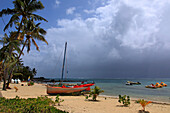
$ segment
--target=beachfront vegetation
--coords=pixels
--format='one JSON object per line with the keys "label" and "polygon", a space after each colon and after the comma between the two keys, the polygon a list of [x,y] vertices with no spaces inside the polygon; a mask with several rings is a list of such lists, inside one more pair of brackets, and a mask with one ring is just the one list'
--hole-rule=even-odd
{"label": "beachfront vegetation", "polygon": [[55,104],[56,103],[49,98],[47,97],[30,98],[26,99],[22,99],[17,96],[16,97],[16,98],[11,99],[7,99],[3,97],[0,98],[0,112],[5,113],[69,113],[67,112],[56,109],[54,106],[50,106]]}
{"label": "beachfront vegetation", "polygon": [[31,81],[34,77],[35,76],[36,76],[37,71],[34,67],[32,70],[29,66],[20,65],[16,70],[15,68],[13,75],[13,79],[17,79],[18,78],[23,81],[29,80],[28,79],[29,76]]}
{"label": "beachfront vegetation", "polygon": [[35,82],[31,81],[26,84],[29,86],[31,86],[35,84],[33,83]]}
{"label": "beachfront vegetation", "polygon": [[[39,47],[36,42],[36,40],[39,40],[44,42],[48,44],[44,37],[44,36],[46,33],[46,31],[38,26],[41,24],[40,21],[47,21],[46,19],[34,13],[38,10],[42,10],[44,7],[40,0],[13,0],[13,4],[14,8],[12,9],[9,8],[1,10],[0,13],[0,17],[4,16],[5,15],[10,15],[11,17],[8,23],[5,25],[4,30],[5,31],[10,27],[12,27],[14,31],[9,31],[9,33],[5,34],[4,39],[3,46],[0,52],[1,60],[0,58],[1,65],[0,67],[2,68],[1,73],[3,73],[3,82],[4,80],[3,90],[6,90],[6,86],[8,87],[9,83],[10,83],[13,76],[13,72],[19,61],[25,47],[27,47],[27,51],[29,52],[30,51],[31,41],[35,46],[36,48],[39,52]],[[6,81],[8,78],[8,84],[6,85]],[[21,45],[23,45],[22,48],[23,49],[20,49]],[[12,56],[15,55],[15,57]]]}
{"label": "beachfront vegetation", "polygon": [[95,101],[96,101],[97,97],[100,93],[104,92],[105,91],[101,89],[101,88],[97,86],[96,85],[94,89],[91,89],[90,93],[88,93],[90,94],[85,97],[87,101],[88,97],[92,97],[92,100]]}
{"label": "beachfront vegetation", "polygon": [[[12,33],[11,31],[10,35],[9,37],[6,33],[4,36],[0,41],[3,45],[3,46],[0,50],[0,54],[1,68],[2,68],[1,70],[2,72],[0,73],[3,73],[3,77],[4,83],[3,88],[5,91],[6,82],[5,82],[8,76],[8,72],[10,68],[11,69],[17,62],[16,59],[18,56],[17,52],[21,51],[20,50],[19,47],[18,43],[19,45],[19,41],[15,40],[16,41],[12,40]],[[13,49],[13,50],[10,55],[9,52],[12,46],[14,46]]]}
{"label": "beachfront vegetation", "polygon": [[123,103],[124,106],[129,106],[130,104],[130,97],[125,95],[123,96],[119,95],[119,100],[118,101],[119,103]]}
{"label": "beachfront vegetation", "polygon": [[149,101],[146,101],[143,99],[139,99],[141,100],[137,100],[136,103],[140,103],[140,105],[142,106],[144,113],[145,111],[146,104],[147,106],[148,104],[153,102]]}
{"label": "beachfront vegetation", "polygon": [[59,98],[59,93],[56,97],[55,102],[59,104],[57,105],[60,106],[60,103],[63,102],[64,102],[64,100]]}

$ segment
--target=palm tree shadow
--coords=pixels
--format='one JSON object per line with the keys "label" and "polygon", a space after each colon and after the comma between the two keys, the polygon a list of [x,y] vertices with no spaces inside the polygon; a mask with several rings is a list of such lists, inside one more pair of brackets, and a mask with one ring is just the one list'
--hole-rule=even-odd
{"label": "palm tree shadow", "polygon": [[151,113],[149,111],[139,110],[138,113]]}
{"label": "palm tree shadow", "polygon": [[89,99],[86,101],[98,102],[100,102],[100,100],[95,100]]}
{"label": "palm tree shadow", "polygon": [[127,107],[129,106],[121,105],[116,105],[116,107]]}

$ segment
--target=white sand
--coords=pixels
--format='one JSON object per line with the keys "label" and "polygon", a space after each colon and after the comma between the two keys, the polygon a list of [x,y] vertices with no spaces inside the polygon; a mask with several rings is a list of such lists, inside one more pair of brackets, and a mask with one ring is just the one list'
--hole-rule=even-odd
{"label": "white sand", "polygon": [[[61,103],[61,106],[57,106],[57,103],[56,106],[57,108],[63,110],[67,111],[70,113],[139,113],[139,110],[142,110],[142,108],[140,104],[135,103],[135,101],[131,101],[131,103],[129,107],[123,107],[121,103],[118,102],[118,99],[114,98],[111,98],[107,97],[106,101],[104,97],[98,97],[96,102],[92,101],[85,101],[85,97],[83,96],[60,96],[61,99],[64,99],[64,102]],[[0,89],[1,87],[0,92],[1,92],[3,97],[9,98],[13,98],[17,96],[21,97],[22,98],[35,98],[39,96],[48,96],[48,97],[53,99],[54,101],[56,96],[49,96],[46,92],[46,86],[43,84],[36,84],[32,86],[27,86],[26,83],[22,83],[26,86],[21,86],[21,84],[12,84],[9,86],[13,89],[9,89],[6,91],[2,91],[2,84],[1,82]],[[148,111],[151,113],[170,113],[170,105],[152,103],[146,106],[146,111]],[[15,85],[18,89],[18,91],[16,93],[14,87]]]}

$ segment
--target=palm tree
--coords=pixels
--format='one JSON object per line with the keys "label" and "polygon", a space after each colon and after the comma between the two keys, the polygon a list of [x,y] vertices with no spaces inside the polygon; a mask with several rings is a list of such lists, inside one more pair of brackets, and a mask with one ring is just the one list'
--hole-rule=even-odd
{"label": "palm tree", "polygon": [[37,71],[34,67],[32,71],[32,72],[34,76],[37,74]]}
{"label": "palm tree", "polygon": [[[40,16],[33,13],[34,12],[38,10],[40,10],[44,8],[43,3],[42,5],[41,1],[33,0],[14,0],[13,2],[14,8],[12,9],[9,8],[1,10],[0,13],[0,17],[2,17],[4,15],[12,15],[12,16],[9,21],[7,25],[5,26],[4,31],[10,26],[11,27],[12,27],[14,23],[15,24],[20,21],[20,22],[19,26],[17,30],[17,33],[14,39],[17,40],[19,38],[22,25],[24,21],[31,18],[32,19],[36,21],[40,21],[43,20],[47,22],[48,21],[44,18]],[[11,54],[14,47],[12,46],[9,51],[9,57],[11,57]],[[7,76],[8,74],[8,67],[6,70]],[[21,21],[20,19],[21,17]]]}
{"label": "palm tree", "polygon": [[17,54],[18,53],[12,52],[11,56],[9,55],[9,51],[12,45],[14,47],[13,50],[14,51],[20,52],[20,50],[19,45],[20,45],[18,40],[11,40],[11,38],[9,38],[5,33],[5,38],[4,36],[2,40],[0,40],[1,43],[3,43],[3,46],[0,50],[0,60],[2,63],[2,70],[4,74],[3,79],[4,81],[3,90],[6,90],[6,81],[8,74],[8,69],[12,67],[17,61],[16,62]]}
{"label": "palm tree", "polygon": [[44,8],[43,3],[42,5],[41,1],[33,0],[14,0],[13,2],[14,8],[12,9],[8,8],[6,9],[2,9],[4,10],[0,11],[0,17],[2,17],[4,15],[12,15],[12,16],[7,25],[5,26],[4,31],[10,26],[11,28],[13,24],[15,24],[16,21],[17,23],[20,19],[21,16],[21,20],[20,23],[21,23],[19,27],[18,32],[19,34],[23,21],[29,18],[31,18],[35,20],[35,21],[39,20],[43,20],[47,22],[48,21],[44,18],[38,15],[32,13],[38,10],[40,10]]}
{"label": "palm tree", "polygon": [[[6,8],[8,9],[2,9],[4,10],[0,11],[0,17],[2,17],[4,15],[12,15],[12,16],[7,25],[5,26],[4,31],[10,26],[10,27],[17,22],[19,22],[21,16],[21,18],[20,25],[18,29],[17,34],[15,38],[16,41],[19,36],[20,31],[24,20],[26,20],[30,18],[31,18],[36,21],[39,20],[37,21],[43,20],[47,22],[48,21],[44,18],[38,15],[32,13],[38,10],[40,10],[44,8],[43,3],[42,5],[41,1],[33,0],[15,0],[13,1],[14,7],[13,9]],[[12,48],[14,47],[12,47],[9,52],[11,56]]]}
{"label": "palm tree", "polygon": [[46,31],[38,26],[42,23],[35,24],[33,20],[34,19],[30,19],[23,25],[25,25],[24,28],[24,34],[26,35],[26,39],[23,47],[27,46],[27,52],[28,52],[30,51],[31,41],[39,52],[39,48],[35,40],[39,40],[45,42],[48,46],[48,43],[45,38],[44,36],[46,33]]}
{"label": "palm tree", "polygon": [[[23,53],[23,51],[25,47],[26,45],[27,47],[27,52],[31,51],[30,50],[31,42],[32,40],[32,42],[36,47],[36,48],[39,52],[39,48],[35,40],[35,39],[45,42],[47,45],[48,43],[44,37],[43,35],[47,34],[45,33],[47,32],[43,29],[39,27],[40,23],[36,24],[33,22],[33,19],[30,19],[27,21],[28,20],[24,21],[24,26],[21,27],[23,32],[24,33],[19,33],[22,35],[19,37],[24,37],[22,36],[26,35],[26,39],[24,43],[20,53],[19,52],[18,62],[20,58],[22,53]],[[14,66],[11,71],[10,74],[7,85],[8,88],[9,86],[9,82],[10,84],[13,75],[12,74],[14,70],[15,66]],[[23,41],[23,38],[21,38],[21,41]]]}

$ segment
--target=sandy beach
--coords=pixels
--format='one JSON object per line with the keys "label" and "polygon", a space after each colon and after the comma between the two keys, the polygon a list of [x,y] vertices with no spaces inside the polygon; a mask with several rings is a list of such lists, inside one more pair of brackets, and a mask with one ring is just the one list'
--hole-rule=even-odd
{"label": "sandy beach", "polygon": [[[96,99],[99,101],[87,101],[84,96],[60,96],[61,99],[64,99],[64,102],[61,103],[61,106],[55,106],[59,109],[67,111],[70,113],[141,113],[138,111],[143,109],[142,108],[140,104],[135,103],[134,99],[131,100],[131,103],[129,107],[123,107],[121,103],[119,103],[117,98],[110,97],[106,97],[100,96]],[[46,92],[46,88],[45,84],[39,84],[35,83],[35,85],[31,86],[27,86],[27,83],[15,84],[10,84],[10,87],[13,89],[9,89],[6,91],[2,91],[2,82],[0,85],[0,91],[3,97],[8,98],[14,98],[17,96],[19,96],[21,98],[35,98],[39,96],[48,96],[48,97],[53,99],[54,101],[56,96],[49,96]],[[159,102],[161,103],[152,103],[146,106],[146,111],[148,111],[151,113],[169,113],[170,111],[170,104],[168,103],[163,103]],[[18,89],[18,91],[16,93],[14,87],[15,85]],[[21,84],[24,84],[24,86],[21,86]]]}

